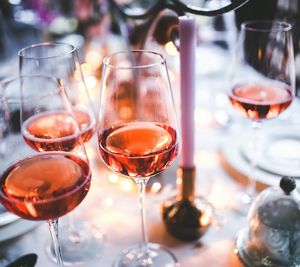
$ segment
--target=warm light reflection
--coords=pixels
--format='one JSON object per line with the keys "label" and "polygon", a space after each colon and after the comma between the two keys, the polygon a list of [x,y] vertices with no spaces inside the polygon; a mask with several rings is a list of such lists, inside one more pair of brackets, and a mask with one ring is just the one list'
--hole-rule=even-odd
{"label": "warm light reflection", "polygon": [[134,187],[134,184],[132,180],[126,178],[123,180],[121,180],[120,185],[122,190],[126,192],[130,192]]}
{"label": "warm light reflection", "polygon": [[119,182],[119,176],[117,174],[113,173],[112,173],[108,175],[108,179],[110,182],[115,184]]}
{"label": "warm light reflection", "polygon": [[92,68],[92,69],[96,70],[97,69],[101,66],[103,57],[102,54],[96,51],[91,50],[86,53],[85,60]]}
{"label": "warm light reflection", "polygon": [[133,114],[132,113],[132,109],[128,106],[124,106],[122,107],[121,107],[119,111],[120,115],[123,119],[127,119],[131,118]]}
{"label": "warm light reflection", "polygon": [[[98,92],[99,84],[97,78],[93,76],[88,76],[83,78],[85,79],[85,83],[82,82],[84,81],[78,81],[78,89],[81,93],[79,97],[81,102],[83,103],[87,103],[91,100],[89,99],[96,99]],[[86,93],[86,89],[88,90],[89,96]]]}
{"label": "warm light reflection", "polygon": [[165,48],[166,52],[170,55],[178,55],[178,51],[177,48],[172,41],[168,41],[170,42],[166,43]]}
{"label": "warm light reflection", "polygon": [[258,53],[257,57],[259,61],[261,60],[262,56],[262,49],[260,48],[258,49]]}
{"label": "warm light reflection", "polygon": [[156,193],[159,192],[162,187],[162,186],[159,182],[155,182],[151,187],[151,191],[152,193]]}
{"label": "warm light reflection", "polygon": [[200,225],[205,226],[209,225],[211,222],[211,220],[212,214],[207,211],[207,212],[203,214],[200,218]]}
{"label": "warm light reflection", "polygon": [[74,73],[74,77],[77,81],[81,81],[82,79],[82,75],[85,76],[91,75],[92,73],[92,69],[90,65],[86,63],[84,63],[80,65],[80,67],[76,69]]}
{"label": "warm light reflection", "polygon": [[87,63],[83,63],[82,65],[81,63],[81,68],[83,76],[91,75],[92,74],[92,70],[91,66]]}
{"label": "warm light reflection", "polygon": [[114,173],[110,173],[108,176],[108,181],[112,184],[114,184],[119,187],[122,191],[127,192],[131,192],[135,190],[135,185],[134,181],[130,179],[119,175]]}
{"label": "warm light reflection", "polygon": [[89,89],[93,89],[95,88],[97,84],[97,80],[95,76],[85,76],[84,80],[85,80],[86,87]]}

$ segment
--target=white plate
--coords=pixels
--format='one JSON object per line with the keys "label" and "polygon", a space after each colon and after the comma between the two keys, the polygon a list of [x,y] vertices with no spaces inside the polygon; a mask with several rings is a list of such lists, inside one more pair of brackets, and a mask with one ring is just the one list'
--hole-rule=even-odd
{"label": "white plate", "polygon": [[[246,185],[248,180],[248,175],[251,169],[249,162],[241,153],[241,147],[244,143],[243,139],[240,137],[240,133],[235,135],[233,134],[226,138],[222,144],[221,149],[221,153],[222,165],[229,174],[236,180]],[[267,186],[271,186],[278,185],[280,180],[280,176],[276,174],[262,170],[257,168],[256,175],[257,184],[261,190]]]}
{"label": "white plate", "polygon": [[19,217],[9,212],[0,204],[0,227],[1,227],[10,223],[14,222],[19,219],[20,219]]}
{"label": "white plate", "polygon": [[[282,176],[292,176],[300,179],[300,133],[298,128],[292,127],[277,127],[272,130],[268,130],[263,134],[265,135],[263,139],[261,155],[257,163],[257,167],[263,170]],[[247,146],[247,141],[241,143],[240,151],[247,161],[250,162],[250,158],[251,152]]]}
{"label": "white plate", "polygon": [[21,219],[1,227],[0,228],[0,242],[3,242],[11,239],[21,235],[38,226],[41,222],[30,221]]}

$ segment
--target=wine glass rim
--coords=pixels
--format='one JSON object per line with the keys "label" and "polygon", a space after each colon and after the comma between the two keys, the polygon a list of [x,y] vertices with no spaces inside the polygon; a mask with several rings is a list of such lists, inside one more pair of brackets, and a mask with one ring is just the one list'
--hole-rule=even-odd
{"label": "wine glass rim", "polygon": [[[16,161],[12,163],[3,171],[1,171],[1,177],[8,169],[12,169],[10,168],[16,165],[15,164],[29,160],[31,160],[37,157],[38,159],[42,154],[42,156],[49,155],[60,155],[64,156],[68,155],[74,157],[73,153],[68,152],[56,151],[52,151],[50,152],[45,152],[32,155]],[[50,203],[58,200],[74,193],[75,192],[79,191],[91,178],[91,170],[89,166],[88,174],[87,177],[81,185],[66,193],[62,195],[48,199],[43,199],[36,201],[28,201],[26,202],[38,204],[45,203]],[[1,189],[0,192],[1,197],[5,199],[9,202],[16,203],[24,203],[24,201],[14,198],[12,199],[6,196],[6,195]],[[85,160],[80,157],[76,156],[83,161],[84,161],[89,165],[88,161]]]}
{"label": "wine glass rim", "polygon": [[[29,46],[25,47],[18,51],[18,56],[22,58],[31,59],[43,59],[56,58],[74,53],[76,51],[76,47],[71,44],[68,43],[58,42],[53,43],[49,42],[44,42],[40,43],[36,43]],[[25,51],[26,51],[37,48],[44,47],[56,47],[54,46],[59,47],[57,46],[62,46],[69,47],[69,50],[66,51],[62,53],[58,53],[53,55],[45,56],[40,56],[34,55],[36,56],[29,55],[31,56],[26,55]]]}
{"label": "wine glass rim", "polygon": [[[104,65],[111,68],[122,69],[127,70],[125,69],[148,68],[153,67],[159,65],[164,64],[166,60],[165,59],[161,53],[160,55],[160,53],[148,50],[131,50],[127,51],[125,50],[123,51],[119,51],[111,54],[105,57],[104,56],[103,63]],[[110,61],[111,58],[122,54],[126,54],[128,55],[133,54],[136,53],[142,53],[146,54],[153,55],[158,58],[160,58],[157,61],[146,64],[142,64],[126,66],[119,66],[115,64],[111,64]]]}
{"label": "wine glass rim", "polygon": [[[292,25],[289,23],[284,21],[274,20],[248,20],[250,21],[246,21],[241,24],[242,29],[244,30],[256,32],[287,32],[291,30],[292,30]],[[277,26],[278,27],[273,27],[273,26]]]}

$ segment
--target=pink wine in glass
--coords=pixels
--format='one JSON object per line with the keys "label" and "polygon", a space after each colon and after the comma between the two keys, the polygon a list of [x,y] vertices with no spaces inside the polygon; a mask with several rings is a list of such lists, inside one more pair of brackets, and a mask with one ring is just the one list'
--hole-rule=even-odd
{"label": "pink wine in glass", "polygon": [[[80,144],[78,135],[75,135],[75,127],[71,115],[64,111],[56,111],[54,112],[46,112],[34,115],[24,122],[22,129],[23,138],[29,146],[38,151],[70,151]],[[82,110],[77,109],[74,112],[76,119],[80,128],[81,137],[83,138],[82,142],[87,142],[92,136],[95,129],[95,122],[90,115],[90,114]]]}
{"label": "pink wine in glass", "polygon": [[75,208],[85,197],[90,187],[91,173],[88,163],[79,158],[67,153],[56,153],[52,152],[27,158],[9,167],[0,177],[0,201],[9,211],[23,218],[31,220],[44,220],[55,219],[66,214]]}
{"label": "pink wine in glass", "polygon": [[173,162],[178,152],[178,147],[176,131],[171,127],[166,125],[147,122],[129,122],[121,125],[117,127],[113,127],[102,132],[98,137],[100,154],[106,164],[113,170],[124,175],[136,178],[148,177],[162,171]]}
{"label": "pink wine in glass", "polygon": [[232,104],[235,108],[243,113],[247,117],[255,121],[267,119],[271,119],[276,117],[282,112],[291,104],[292,100],[292,94],[288,87],[264,84],[256,84],[252,85],[240,85],[233,88],[229,97]]}

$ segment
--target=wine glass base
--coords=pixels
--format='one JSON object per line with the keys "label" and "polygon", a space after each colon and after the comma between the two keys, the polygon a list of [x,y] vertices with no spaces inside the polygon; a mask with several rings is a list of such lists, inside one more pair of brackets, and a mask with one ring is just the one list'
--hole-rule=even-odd
{"label": "wine glass base", "polygon": [[179,264],[174,254],[167,249],[162,246],[158,244],[152,243],[148,243],[146,249],[142,249],[140,245],[137,245],[125,250],[116,258],[114,262],[113,267],[179,267]]}
{"label": "wine glass base", "polygon": [[[92,260],[96,258],[100,258],[105,244],[105,235],[97,228],[87,224],[83,224],[77,227],[76,223],[76,228],[73,232],[69,230],[67,224],[60,229],[59,230],[59,241],[61,248],[63,257],[64,265],[67,266],[74,266],[81,265]],[[52,242],[48,242],[46,246],[46,252],[49,258],[54,262],[56,262],[56,258],[54,248]]]}

